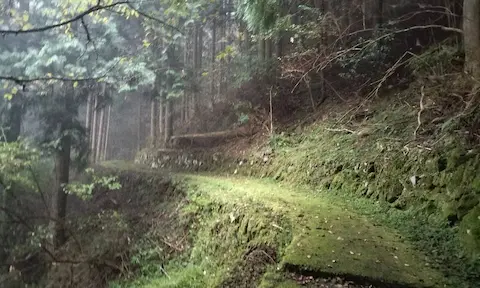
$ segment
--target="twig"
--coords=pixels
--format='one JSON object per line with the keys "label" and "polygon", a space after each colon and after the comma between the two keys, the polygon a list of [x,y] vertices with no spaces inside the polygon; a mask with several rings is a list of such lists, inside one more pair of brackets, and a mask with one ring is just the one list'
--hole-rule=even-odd
{"label": "twig", "polygon": [[139,10],[132,5],[132,3],[128,2],[127,3],[128,7],[136,12],[140,15],[146,18],[157,22],[182,34],[183,35],[185,34],[184,31],[180,30],[178,27],[171,25],[164,21]]}
{"label": "twig", "polygon": [[162,238],[162,242],[163,242],[170,247],[178,252],[180,252],[183,250],[179,248],[163,239]]}
{"label": "twig", "polygon": [[305,77],[304,80],[305,83],[307,87],[307,89],[309,93],[311,103],[313,112],[316,113],[315,102],[313,96],[312,90],[309,82],[309,77]]}
{"label": "twig", "polygon": [[270,89],[269,93],[270,99],[269,97],[270,114],[270,134],[272,135],[274,134],[273,117],[273,111],[272,96],[272,92],[273,86],[271,86]]}
{"label": "twig", "polygon": [[373,91],[375,96],[378,96],[378,93],[383,84],[396,70],[396,69],[404,64],[410,60],[408,58],[406,61],[400,62],[408,55],[412,55],[416,56],[414,54],[408,51],[407,51],[395,62],[393,66],[390,67],[385,74],[379,81],[379,82],[376,87]]}
{"label": "twig", "polygon": [[421,120],[421,114],[424,110],[424,106],[423,102],[425,94],[424,91],[424,86],[422,86],[421,89],[420,107],[420,109],[417,115],[417,120],[418,124],[414,132],[414,139],[417,137],[417,133],[422,123]]}
{"label": "twig", "polygon": [[261,252],[269,258],[272,262],[272,264],[276,263],[276,261],[267,253],[263,250],[258,250]]}
{"label": "twig", "polygon": [[0,142],[2,142],[6,143],[7,141],[7,139],[4,128],[2,127],[0,127]]}
{"label": "twig", "polygon": [[356,132],[355,131],[344,128],[339,129],[325,128],[325,130],[333,132],[344,132],[352,134],[356,134]]}
{"label": "twig", "polygon": [[166,271],[162,265],[161,264],[160,269],[165,275],[166,277],[167,275],[167,278],[171,279],[171,278]]}
{"label": "twig", "polygon": [[330,88],[338,98],[342,100],[343,102],[347,102],[337,91],[329,81],[325,80],[324,81]]}
{"label": "twig", "polygon": [[271,223],[272,226],[278,229],[283,230],[285,229],[280,226],[274,223]]}

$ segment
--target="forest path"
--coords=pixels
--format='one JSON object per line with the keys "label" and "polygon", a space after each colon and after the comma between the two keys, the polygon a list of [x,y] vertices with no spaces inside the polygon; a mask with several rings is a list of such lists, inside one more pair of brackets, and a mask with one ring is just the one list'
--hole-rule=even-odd
{"label": "forest path", "polygon": [[[202,175],[179,175],[196,193],[207,194],[212,200],[220,203],[240,205],[249,205],[268,208],[288,219],[289,227],[281,227],[274,223],[270,223],[271,229],[291,230],[292,242],[283,250],[281,265],[287,271],[306,275],[329,276],[338,275],[355,280],[361,279],[373,284],[381,282],[400,284],[404,285],[377,285],[381,287],[444,287],[444,278],[440,273],[430,267],[426,257],[418,251],[413,249],[412,245],[396,231],[383,226],[374,224],[365,217],[357,214],[336,198],[323,192],[314,192],[304,188],[289,186],[269,180],[263,180],[238,177],[226,177]],[[275,287],[296,287],[287,284]],[[328,286],[311,286],[315,287],[330,287]]]}

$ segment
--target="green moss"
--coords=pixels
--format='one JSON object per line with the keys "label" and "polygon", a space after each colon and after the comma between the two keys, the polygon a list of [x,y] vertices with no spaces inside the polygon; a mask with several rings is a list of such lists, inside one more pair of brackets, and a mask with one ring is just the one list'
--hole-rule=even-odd
{"label": "green moss", "polygon": [[294,281],[290,279],[286,279],[283,273],[278,273],[278,271],[273,269],[269,271],[268,270],[265,274],[260,285],[259,284],[258,288],[295,288],[302,287],[299,285]]}
{"label": "green moss", "polygon": [[[168,276],[164,275],[157,277],[145,278],[139,279],[128,285],[127,287],[136,288],[134,287],[151,288],[205,288],[208,282],[209,275],[204,275],[201,267],[195,266],[186,266],[188,267],[174,268],[176,269],[167,274]],[[120,287],[120,284],[111,284],[110,287],[113,288]]]}
{"label": "green moss", "polygon": [[460,199],[457,204],[456,208],[457,214],[457,218],[461,220],[466,214],[467,214],[475,207],[479,204],[479,196],[478,196],[474,194],[470,193],[468,194],[464,194]]}
{"label": "green moss", "polygon": [[401,183],[397,182],[398,183],[394,183],[388,190],[388,192],[385,199],[388,203],[392,203],[394,202],[402,195],[404,187],[403,186]]}
{"label": "green moss", "polygon": [[473,254],[474,257],[479,257],[480,255],[480,205],[478,205],[468,213],[464,218],[460,226],[460,233],[462,241],[468,252]]}
{"label": "green moss", "polygon": [[425,259],[393,231],[383,227],[373,225],[363,217],[348,211],[321,195],[314,194],[300,188],[293,188],[287,185],[280,185],[267,181],[258,181],[239,178],[230,178],[195,176],[188,176],[187,182],[220,203],[243,203],[247,208],[258,203],[269,213],[286,215],[287,226],[270,221],[263,217],[240,221],[240,229],[265,243],[278,243],[272,233],[278,230],[289,235],[294,235],[290,242],[280,241],[288,244],[285,250],[280,250],[282,257],[281,266],[293,266],[336,274],[358,275],[371,278],[380,278],[386,281],[412,284],[433,285],[443,281],[439,274],[425,265]]}

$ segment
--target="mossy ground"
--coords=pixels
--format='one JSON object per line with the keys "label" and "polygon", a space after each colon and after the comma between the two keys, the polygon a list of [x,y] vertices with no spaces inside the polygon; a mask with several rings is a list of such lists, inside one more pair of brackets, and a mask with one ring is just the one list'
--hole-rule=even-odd
{"label": "mossy ground", "polygon": [[[257,214],[271,213],[286,216],[288,226],[283,227],[282,223],[271,221],[261,224],[258,231],[279,231],[283,235],[286,229],[293,237],[291,241],[281,241],[288,245],[279,249],[283,257],[279,265],[282,269],[295,267],[300,270],[319,271],[333,275],[361,276],[370,279],[379,279],[386,282],[408,284],[416,286],[438,286],[443,280],[441,275],[427,266],[428,262],[394,231],[369,223],[366,218],[358,215],[322,196],[306,190],[282,185],[266,180],[254,180],[242,178],[229,178],[198,176],[187,176],[187,182],[190,188],[202,195],[207,195],[213,201],[227,206],[233,203],[246,207],[256,207]],[[258,237],[257,241],[274,244],[265,236]],[[263,287],[269,287],[265,282]]]}
{"label": "mossy ground", "polygon": [[[203,186],[192,186],[192,182],[177,179],[174,185],[187,193],[187,201],[178,207],[183,219],[189,219],[189,236],[190,248],[174,259],[165,263],[163,268],[158,267],[149,273],[138,274],[131,280],[112,283],[112,287],[249,287],[256,287],[269,266],[277,264],[277,250],[281,251],[291,240],[290,229],[287,229],[289,224],[281,213],[276,212],[258,203],[223,202],[202,190]],[[287,227],[284,229],[272,229],[271,223],[278,223],[279,227]],[[147,262],[141,265],[149,265]]]}

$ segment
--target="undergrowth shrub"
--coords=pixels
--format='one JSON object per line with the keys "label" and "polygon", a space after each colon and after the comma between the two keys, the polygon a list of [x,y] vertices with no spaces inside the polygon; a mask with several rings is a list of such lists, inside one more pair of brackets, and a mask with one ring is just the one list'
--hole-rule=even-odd
{"label": "undergrowth shrub", "polygon": [[462,49],[458,43],[453,42],[453,39],[448,39],[440,43],[432,46],[419,55],[415,55],[411,57],[407,64],[407,68],[411,69],[415,76],[438,75],[444,75],[448,73],[458,72],[462,62]]}

